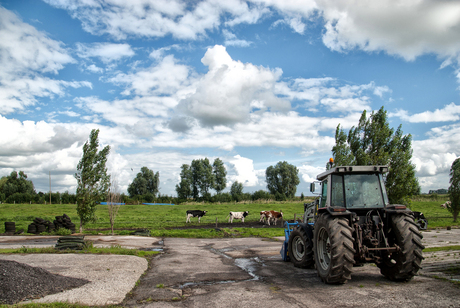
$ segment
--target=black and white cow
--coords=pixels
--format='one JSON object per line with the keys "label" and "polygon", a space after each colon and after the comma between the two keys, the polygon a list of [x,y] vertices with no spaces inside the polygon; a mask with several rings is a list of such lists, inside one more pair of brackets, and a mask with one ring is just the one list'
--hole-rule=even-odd
{"label": "black and white cow", "polygon": [[230,212],[228,216],[226,217],[229,217],[229,222],[232,223],[233,221],[233,219],[241,219],[243,223],[244,222],[244,218],[249,215],[249,211],[244,211],[246,212]]}
{"label": "black and white cow", "polygon": [[194,210],[187,210],[186,213],[187,214],[186,219],[186,223],[188,222],[192,222],[190,220],[191,217],[198,217],[198,222],[200,222],[201,217],[203,217],[206,213],[208,211]]}

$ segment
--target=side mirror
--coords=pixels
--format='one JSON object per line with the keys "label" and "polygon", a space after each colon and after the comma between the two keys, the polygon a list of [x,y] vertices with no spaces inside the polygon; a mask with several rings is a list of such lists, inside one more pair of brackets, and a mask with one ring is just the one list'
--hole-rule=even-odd
{"label": "side mirror", "polygon": [[310,183],[310,191],[313,193],[315,190],[315,183]]}

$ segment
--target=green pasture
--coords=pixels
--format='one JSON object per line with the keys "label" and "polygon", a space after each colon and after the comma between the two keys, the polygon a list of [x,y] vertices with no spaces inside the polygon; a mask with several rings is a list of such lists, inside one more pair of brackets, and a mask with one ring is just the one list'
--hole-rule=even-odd
{"label": "green pasture", "polygon": [[[149,229],[152,236],[165,237],[213,238],[220,237],[248,237],[252,236],[267,237],[284,236],[283,228],[222,228],[219,224],[228,222],[228,211],[249,211],[249,215],[244,221],[253,222],[259,221],[259,212],[263,210],[283,210],[285,220],[293,220],[294,216],[301,218],[303,210],[303,202],[311,202],[313,198],[308,198],[304,201],[286,202],[273,202],[211,203],[194,203],[175,205],[121,205],[114,226],[116,235],[126,235],[137,229]],[[45,205],[29,204],[0,204],[0,233],[5,232],[4,221],[15,221],[17,230],[23,229],[27,231],[28,226],[36,216],[53,221],[56,216],[68,215],[75,224],[78,232],[79,220],[76,210],[76,205],[70,204],[49,204]],[[451,213],[439,206],[447,200],[447,196],[441,196],[434,198],[420,196],[411,200],[411,210],[423,212],[429,221],[428,228],[459,226],[460,222],[454,223]],[[111,234],[107,205],[99,205],[96,212],[98,219],[95,223],[89,223],[84,226],[84,234]],[[197,218],[192,218],[192,223],[186,223],[186,210],[207,210],[207,214],[201,218],[201,224],[197,223]],[[212,225],[212,228],[202,229],[179,229],[187,225],[191,226],[206,225]]]}

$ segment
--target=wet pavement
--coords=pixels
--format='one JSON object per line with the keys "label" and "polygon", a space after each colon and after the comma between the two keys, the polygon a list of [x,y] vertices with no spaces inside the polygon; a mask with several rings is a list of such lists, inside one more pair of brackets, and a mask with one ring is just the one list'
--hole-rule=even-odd
{"label": "wet pavement", "polygon": [[[454,276],[438,276],[447,268],[460,268],[460,251],[456,250],[424,254],[426,258],[422,264],[423,269],[411,281],[403,283],[392,282],[383,277],[375,265],[367,264],[361,267],[355,267],[350,281],[343,285],[325,285],[318,277],[315,269],[297,269],[291,263],[282,261],[279,252],[283,238],[273,240],[260,238],[212,239],[157,238],[128,236],[124,237],[89,236],[84,239],[94,240],[94,245],[117,245],[147,249],[163,249],[162,253],[151,259],[147,270],[141,277],[135,288],[127,294],[122,305],[128,307],[263,307],[274,305],[281,307],[385,307],[389,306],[404,307],[460,307],[460,287],[450,281]],[[432,230],[424,233],[423,243],[427,247],[460,245],[460,228],[451,230]],[[33,245],[41,246],[54,245],[56,239],[22,238],[22,242],[0,236],[0,248]],[[437,279],[433,277],[442,277],[446,279]]]}

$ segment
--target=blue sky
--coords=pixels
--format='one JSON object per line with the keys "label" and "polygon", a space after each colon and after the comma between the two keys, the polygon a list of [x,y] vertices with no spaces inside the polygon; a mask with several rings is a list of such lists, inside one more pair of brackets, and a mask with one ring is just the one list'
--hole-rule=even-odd
{"label": "blue sky", "polygon": [[228,189],[235,180],[244,183],[244,192],[266,189],[265,169],[281,160],[298,166],[301,182],[296,192],[308,194],[308,185],[324,168],[334,144],[335,129],[339,123],[346,131],[356,124],[364,109],[369,113],[383,106],[388,113],[390,125],[396,128],[401,124],[403,132],[413,136],[413,158],[422,191],[448,187],[450,165],[460,154],[460,65],[460,1],[421,1],[259,0],[249,1],[231,0],[181,1],[139,0],[133,1],[103,0],[0,0],[0,128],[0,177],[14,170],[23,170],[33,182],[37,191],[49,191],[49,173],[52,180],[52,191],[75,192],[76,182],[73,176],[91,129],[100,128],[100,144],[112,147],[108,164],[109,170],[123,192],[143,166],[160,173],[160,194],[175,195],[175,186],[180,180],[180,166],[198,158],[222,159],[227,169]]}

